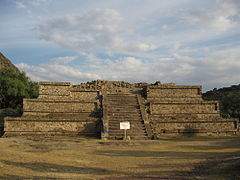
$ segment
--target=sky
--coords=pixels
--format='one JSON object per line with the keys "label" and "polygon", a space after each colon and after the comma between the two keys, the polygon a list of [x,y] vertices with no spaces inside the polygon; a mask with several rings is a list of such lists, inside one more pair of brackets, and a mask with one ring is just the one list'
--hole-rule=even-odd
{"label": "sky", "polygon": [[156,81],[163,83],[175,83],[179,85],[202,85],[204,91],[240,83],[240,0],[119,0],[0,0],[0,51],[7,57],[21,70],[25,72],[33,81],[51,81],[70,82],[77,84],[93,80],[111,80],[154,83]]}

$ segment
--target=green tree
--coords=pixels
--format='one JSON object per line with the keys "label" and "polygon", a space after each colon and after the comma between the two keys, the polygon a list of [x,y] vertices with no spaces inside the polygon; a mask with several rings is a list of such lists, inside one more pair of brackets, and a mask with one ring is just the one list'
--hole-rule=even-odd
{"label": "green tree", "polygon": [[6,107],[16,108],[17,106],[22,104],[23,97],[24,98],[33,98],[38,96],[38,85],[37,83],[32,81],[28,78],[24,72],[10,71],[8,71],[0,70],[0,108],[8,108]]}
{"label": "green tree", "polygon": [[213,90],[208,91],[205,93],[203,93],[203,98],[206,100],[216,100],[220,101],[220,112],[223,117],[225,117],[230,118],[228,117],[236,118],[240,118],[240,84],[238,85],[233,85],[230,87],[226,87],[218,89],[214,88]]}
{"label": "green tree", "polygon": [[222,112],[221,112],[223,116],[228,117],[240,118],[240,92],[230,92],[230,93],[223,97],[221,105],[222,107]]}

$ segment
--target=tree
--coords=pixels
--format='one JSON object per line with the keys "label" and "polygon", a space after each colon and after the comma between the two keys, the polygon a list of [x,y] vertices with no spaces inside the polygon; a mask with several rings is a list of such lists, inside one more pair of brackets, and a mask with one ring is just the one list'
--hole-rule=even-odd
{"label": "tree", "polygon": [[205,100],[216,100],[220,101],[220,112],[223,117],[224,117],[240,118],[240,84],[238,85],[233,85],[230,87],[226,87],[218,89],[214,88],[213,90],[208,91],[202,95]]}
{"label": "tree", "polygon": [[240,118],[240,91],[238,92],[231,92],[225,96],[224,96],[221,104],[222,108],[222,115],[226,117],[229,117]]}
{"label": "tree", "polygon": [[16,108],[17,106],[22,104],[23,97],[24,98],[34,98],[38,96],[38,85],[37,83],[32,81],[28,78],[24,72],[0,70],[0,108],[8,108],[6,107]]}

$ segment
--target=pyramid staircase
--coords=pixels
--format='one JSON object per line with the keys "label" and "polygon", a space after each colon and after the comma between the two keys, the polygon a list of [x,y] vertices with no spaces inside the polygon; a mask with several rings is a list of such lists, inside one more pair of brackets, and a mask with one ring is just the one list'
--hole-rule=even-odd
{"label": "pyramid staircase", "polygon": [[120,122],[124,122],[126,121],[130,122],[130,128],[127,132],[127,136],[131,139],[147,139],[147,133],[143,118],[140,110],[140,106],[138,102],[137,95],[133,94],[108,94],[105,99],[107,99],[107,110],[106,114],[108,121],[108,139],[123,139],[124,137],[124,130],[120,129]]}

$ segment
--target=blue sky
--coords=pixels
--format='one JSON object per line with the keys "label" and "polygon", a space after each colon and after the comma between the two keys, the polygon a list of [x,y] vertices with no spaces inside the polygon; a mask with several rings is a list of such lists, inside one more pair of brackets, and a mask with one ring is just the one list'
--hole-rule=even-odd
{"label": "blue sky", "polygon": [[68,81],[76,84],[97,79],[112,80],[123,80],[133,82],[154,82],[159,80],[163,83],[172,83],[187,85],[203,85],[204,90],[226,86],[239,83],[240,71],[240,4],[239,0],[132,0],[0,0],[0,51],[11,60],[20,69],[24,71],[35,81]]}

